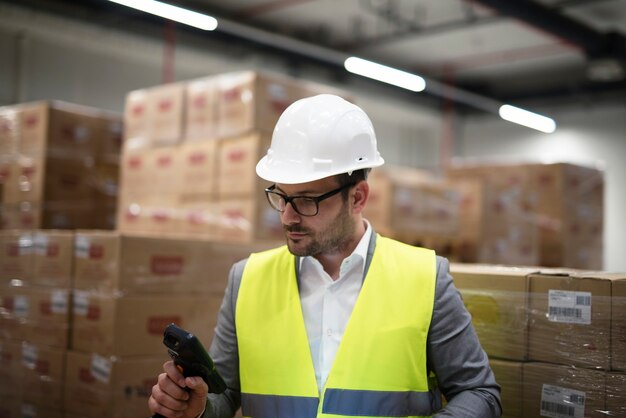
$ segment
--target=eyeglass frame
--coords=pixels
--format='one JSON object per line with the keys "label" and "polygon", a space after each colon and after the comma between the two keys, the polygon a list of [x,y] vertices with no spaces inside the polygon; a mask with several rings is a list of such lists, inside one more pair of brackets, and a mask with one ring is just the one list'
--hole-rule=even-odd
{"label": "eyeglass frame", "polygon": [[[264,190],[269,204],[274,209],[283,214],[288,203],[290,203],[295,212],[302,216],[309,217],[315,216],[319,214],[319,203],[357,184],[355,183],[349,183],[318,196],[311,196],[299,195],[289,196],[283,193],[278,192],[275,190],[277,186],[274,184]],[[316,210],[314,214],[309,215],[301,213],[297,207],[297,205],[293,203],[293,200],[298,198],[303,199],[307,199],[314,202],[316,207]],[[285,201],[284,208],[281,210],[274,205],[270,199],[270,194],[277,195]]]}

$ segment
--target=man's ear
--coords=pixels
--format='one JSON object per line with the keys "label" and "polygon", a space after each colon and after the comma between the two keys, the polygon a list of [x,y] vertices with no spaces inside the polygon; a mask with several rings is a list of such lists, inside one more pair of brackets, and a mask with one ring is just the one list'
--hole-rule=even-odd
{"label": "man's ear", "polygon": [[361,213],[365,206],[368,200],[369,194],[369,186],[367,181],[363,180],[355,185],[354,193],[351,197],[351,208],[354,213]]}

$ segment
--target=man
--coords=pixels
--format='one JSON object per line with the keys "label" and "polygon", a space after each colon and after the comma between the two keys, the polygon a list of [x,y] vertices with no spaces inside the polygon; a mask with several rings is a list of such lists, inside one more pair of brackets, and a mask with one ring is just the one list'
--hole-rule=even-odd
{"label": "man", "polygon": [[[207,385],[199,378],[184,378],[171,361],[166,363],[149,400],[150,410],[168,417],[232,417],[241,405],[244,418],[307,418],[332,416],[399,417],[435,416],[488,418],[501,416],[499,388],[448,270],[448,262],[430,250],[417,248],[377,235],[362,214],[370,193],[366,173],[384,162],[378,153],[375,133],[368,116],[358,107],[334,95],[320,95],[296,101],[283,113],[274,130],[270,149],[257,165],[257,175],[273,184],[265,190],[271,207],[279,211],[286,238],[286,246],[256,254],[233,265],[210,352],[229,387],[223,395],[207,394]],[[442,409],[441,392],[447,403]]]}

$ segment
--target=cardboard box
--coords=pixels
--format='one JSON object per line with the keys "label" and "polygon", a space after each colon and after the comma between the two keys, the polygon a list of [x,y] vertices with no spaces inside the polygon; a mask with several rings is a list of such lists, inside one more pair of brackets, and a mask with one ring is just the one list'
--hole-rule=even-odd
{"label": "cardboard box", "polygon": [[32,283],[36,285],[47,286],[69,289],[72,285],[74,249],[74,235],[73,231],[52,230],[38,230],[33,235],[33,270],[34,270]]}
{"label": "cardboard box", "polygon": [[543,363],[524,363],[523,368],[523,417],[528,418],[551,416],[556,417],[587,417],[596,418],[605,417],[606,406],[605,399],[606,380],[605,372],[601,371],[568,366]]}
{"label": "cardboard box", "polygon": [[5,418],[66,418],[61,409],[61,406],[56,407],[52,407],[49,405],[40,405],[25,401],[19,398],[9,397],[4,397],[0,396],[0,417]]}
{"label": "cardboard box", "polygon": [[185,87],[184,83],[170,83],[150,88],[149,97],[149,113],[151,120],[149,125],[150,135],[150,142],[152,146],[160,146],[177,144],[181,141],[183,134],[183,124],[185,96]]}
{"label": "cardboard box", "polygon": [[222,74],[216,79],[218,95],[217,100],[218,135],[222,138],[240,135],[253,130],[260,130],[266,132],[272,132],[275,125],[282,112],[296,99],[293,93],[294,80],[283,76],[250,72],[237,72],[233,73]]}
{"label": "cardboard box", "polygon": [[103,143],[111,140],[115,126],[119,129],[120,115],[98,109],[55,101],[40,101],[7,107],[14,116],[14,132],[16,144],[11,153],[0,159],[0,176],[3,188],[2,202],[4,206],[2,223],[4,228],[68,228],[93,227],[97,181],[94,175],[106,152],[106,159],[112,161],[117,158],[113,147]]}
{"label": "cardboard box", "polygon": [[179,187],[177,189],[179,204],[198,203],[208,203],[214,201],[217,195],[217,180],[218,176],[217,169],[217,152],[218,142],[214,140],[186,143],[181,145],[178,150],[179,154],[177,172],[180,177]]}
{"label": "cardboard box", "polygon": [[483,348],[490,357],[511,360],[523,361],[527,359],[528,337],[528,281],[527,276],[535,270],[523,268],[500,266],[457,264],[452,263],[450,267],[450,272],[468,310],[472,316],[472,322]]}
{"label": "cardboard box", "polygon": [[158,374],[162,372],[162,365],[167,359],[167,355],[146,356],[130,358],[108,357],[92,353],[83,353],[72,351],[67,354],[66,385],[63,406],[67,416],[74,416],[84,418],[128,418],[144,416],[149,413],[147,406],[147,399],[151,392],[152,387],[156,382]]}
{"label": "cardboard box", "polygon": [[2,290],[2,296],[0,300],[2,311],[0,318],[2,337],[7,339],[27,341],[36,344],[47,345],[51,347],[63,348],[67,347],[69,326],[70,291],[66,289],[61,289],[27,286],[19,286],[3,285]]}
{"label": "cardboard box", "polygon": [[177,144],[181,140],[183,133],[184,104],[185,88],[183,83],[171,83],[133,91],[127,93],[124,114],[124,150],[132,150]]}
{"label": "cardboard box", "polygon": [[12,280],[19,280],[23,282],[28,282],[32,281],[33,275],[34,254],[33,243],[33,235],[31,231],[11,230],[0,230],[0,282],[7,283]]}
{"label": "cardboard box", "polygon": [[370,192],[368,204],[364,210],[364,215],[372,224],[376,230],[388,235],[400,238],[404,235],[410,235],[418,239],[426,237],[453,237],[458,229],[459,203],[460,195],[457,191],[446,184],[436,180],[424,171],[403,167],[388,167],[373,170],[369,176]]}
{"label": "cardboard box", "polygon": [[11,397],[21,397],[22,389],[23,376],[20,372],[21,366],[21,342],[17,341],[0,338],[0,397],[4,396]]}
{"label": "cardboard box", "polygon": [[120,177],[119,192],[120,208],[126,205],[133,203],[141,205],[147,202],[148,197],[154,193],[156,187],[148,169],[148,163],[151,154],[151,150],[142,150],[126,150],[121,158],[120,169]]}
{"label": "cardboard box", "polygon": [[21,292],[19,287],[9,284],[1,284],[2,291],[0,294],[0,325],[0,338],[8,340],[24,340],[26,336],[26,326],[28,319],[29,312],[31,309],[30,304],[30,300]]}
{"label": "cardboard box", "polygon": [[523,400],[522,369],[523,363],[517,362],[490,359],[490,365],[495,376],[497,382],[501,387],[501,399],[503,411],[502,418],[523,418],[522,410],[523,404]]}
{"label": "cardboard box", "polygon": [[607,372],[606,393],[606,407],[608,415],[611,416],[621,417],[626,416],[626,374],[617,372]]}
{"label": "cardboard box", "polygon": [[610,365],[611,317],[611,277],[602,273],[579,271],[566,271],[559,273],[533,274],[529,276],[530,283],[529,324],[529,360],[562,364],[583,367],[609,369]]}
{"label": "cardboard box", "polygon": [[617,370],[626,371],[626,340],[626,274],[621,275],[617,275],[612,284],[611,313],[612,317],[611,322],[611,370]]}
{"label": "cardboard box", "polygon": [[480,223],[480,247],[491,246],[486,253],[480,255],[480,262],[501,262],[486,258],[506,252],[499,248],[511,241],[511,225],[518,225],[514,235],[536,230],[538,248],[527,247],[535,242],[529,238],[523,239],[523,246],[537,256],[536,262],[524,262],[516,264],[593,269],[601,269],[602,261],[604,173],[595,168],[563,163],[551,164],[457,164],[446,174],[453,182],[474,179],[482,182],[485,194]]}
{"label": "cardboard box", "polygon": [[189,201],[182,204],[179,211],[180,217],[179,229],[177,232],[180,237],[195,238],[213,240],[217,240],[218,234],[218,214],[219,206],[217,202],[210,202],[206,203],[202,201],[199,202]]}
{"label": "cardboard box", "polygon": [[163,238],[125,235],[110,231],[77,231],[75,245],[75,266],[74,285],[76,289],[88,290],[121,291],[125,294],[139,293],[182,294],[200,294],[209,293],[222,294],[226,286],[228,274],[233,263],[246,257],[252,252],[272,247],[267,243],[257,243],[245,246],[216,241],[193,239]]}
{"label": "cardboard box", "polygon": [[63,391],[65,384],[65,360],[66,350],[35,344],[24,342],[21,346],[21,366],[20,373],[22,374],[23,388],[22,397],[24,401],[30,403],[40,406],[44,406],[53,410],[57,409],[60,410],[60,406],[63,402]]}
{"label": "cardboard box", "polygon": [[0,108],[0,156],[7,156],[15,154],[17,151],[17,144],[19,136],[18,126],[19,124],[18,117],[18,113],[13,106],[4,106]]}
{"label": "cardboard box", "polygon": [[130,92],[126,95],[124,108],[123,143],[124,152],[148,148],[151,146],[150,141],[150,127],[151,119],[149,113],[149,98],[148,89],[136,90]]}
{"label": "cardboard box", "polygon": [[184,131],[185,141],[205,141],[216,137],[218,132],[217,101],[218,94],[217,87],[217,82],[218,76],[211,76],[192,80],[186,83],[185,116],[185,127]]}
{"label": "cardboard box", "polygon": [[256,164],[266,154],[271,142],[271,137],[257,132],[238,137],[220,140],[218,147],[218,155],[217,188],[219,199],[242,198],[248,198],[257,195],[260,188],[261,192],[271,184],[259,178],[256,174]]}
{"label": "cardboard box", "polygon": [[173,322],[186,329],[191,330],[208,346],[216,323],[217,314],[222,300],[222,294],[184,295],[121,295],[117,293],[110,293],[83,291],[76,290],[74,294],[74,317],[71,349],[82,352],[95,353],[110,356],[139,356],[163,353],[162,338],[165,327]]}
{"label": "cardboard box", "polygon": [[249,244],[263,242],[268,242],[272,246],[282,245],[285,241],[284,233],[278,212],[269,205],[263,191],[259,190],[252,198],[236,198],[220,200],[218,204],[218,223],[217,232],[218,240],[223,242]]}

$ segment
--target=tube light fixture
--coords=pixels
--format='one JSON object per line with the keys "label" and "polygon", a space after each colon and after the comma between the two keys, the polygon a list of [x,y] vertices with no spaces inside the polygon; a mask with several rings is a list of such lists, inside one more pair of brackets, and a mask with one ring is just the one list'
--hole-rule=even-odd
{"label": "tube light fixture", "polygon": [[133,8],[168,19],[204,30],[212,31],[216,29],[218,24],[217,20],[211,16],[189,10],[154,0],[109,0],[109,1]]}
{"label": "tube light fixture", "polygon": [[406,89],[417,92],[423,91],[426,86],[425,80],[421,77],[407,72],[366,60],[356,57],[349,57],[344,62],[344,66],[347,71]]}
{"label": "tube light fixture", "polygon": [[554,120],[550,118],[510,105],[502,105],[499,109],[499,114],[502,119],[528,127],[546,133],[553,133],[556,129],[556,124]]}

